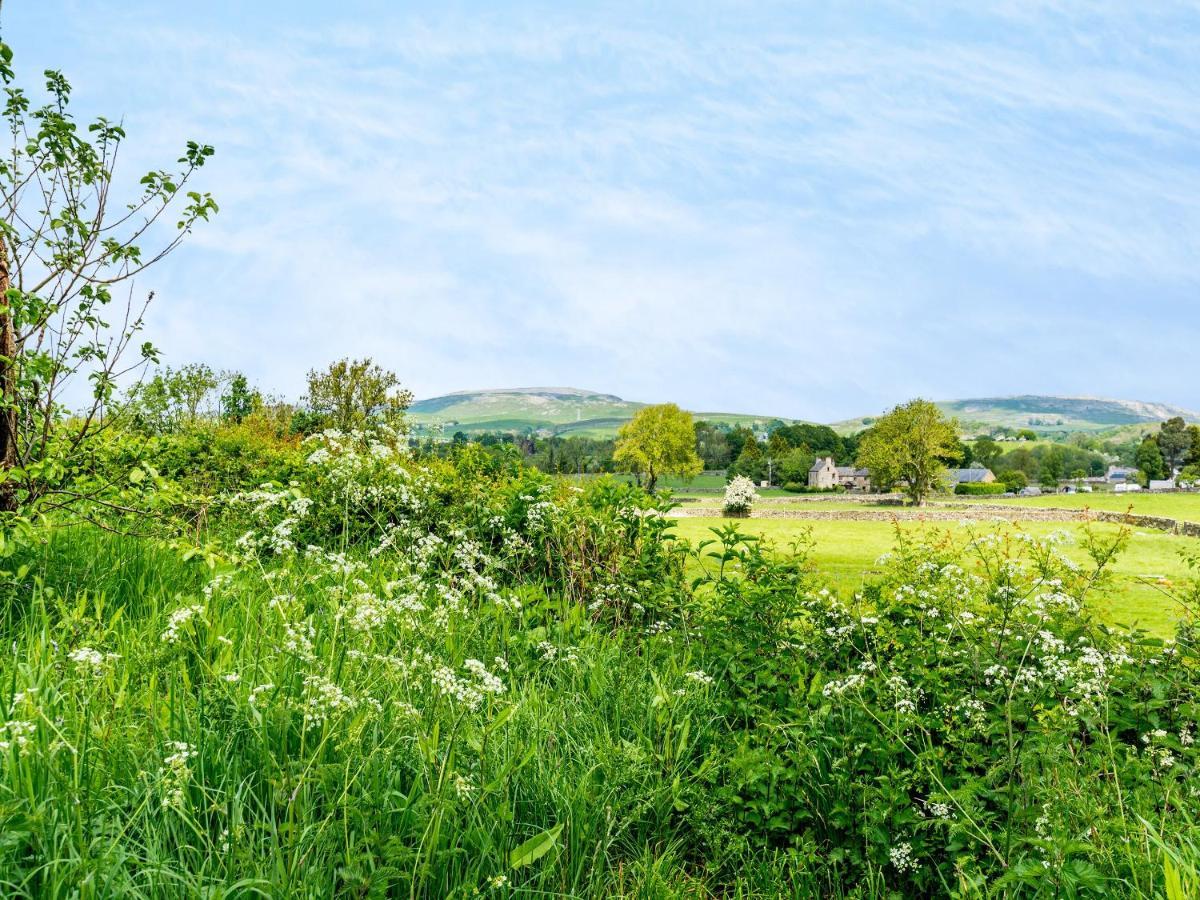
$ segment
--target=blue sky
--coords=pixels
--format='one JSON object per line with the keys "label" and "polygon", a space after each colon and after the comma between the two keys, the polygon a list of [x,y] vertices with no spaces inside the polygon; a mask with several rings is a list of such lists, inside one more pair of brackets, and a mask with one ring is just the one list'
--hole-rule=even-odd
{"label": "blue sky", "polygon": [[98,3],[9,0],[1,23],[26,84],[52,64],[73,80],[79,113],[123,116],[130,135],[123,162],[128,178],[173,159],[188,137],[217,146],[203,183],[223,207],[214,223],[138,285],[158,292],[149,332],[171,360],[241,368],[267,390],[298,396],[306,369],[345,355],[370,355],[399,373],[419,397],[481,386],[570,385],[707,410],[765,412],[826,421],[875,411],[916,395],[945,398],[1023,393],[1086,394],[1200,405],[1200,10],[1195,3],[1053,2],[622,4],[155,2]]}

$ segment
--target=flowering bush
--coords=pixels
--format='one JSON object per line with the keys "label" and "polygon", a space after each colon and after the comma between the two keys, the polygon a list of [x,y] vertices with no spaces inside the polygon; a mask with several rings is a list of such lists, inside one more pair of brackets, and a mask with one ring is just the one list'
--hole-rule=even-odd
{"label": "flowering bush", "polygon": [[752,505],[758,498],[754,483],[747,477],[737,474],[727,485],[725,490],[723,507],[725,515],[741,516],[748,515]]}
{"label": "flowering bush", "polygon": [[[900,532],[880,578],[847,601],[816,585],[802,546],[779,558],[730,529],[719,534],[721,550],[698,557],[721,562],[700,581],[704,601],[697,614],[708,671],[718,673],[723,713],[739,727],[739,749],[714,773],[707,792],[721,801],[696,826],[713,847],[736,857],[763,841],[800,858],[817,849],[829,856],[831,886],[878,878],[906,894],[930,894],[946,884],[995,884],[1016,891],[1058,896],[1109,891],[1118,882],[1149,890],[1153,877],[1122,854],[1124,842],[1147,840],[1137,819],[1200,801],[1200,756],[1194,743],[1200,707],[1200,659],[1194,626],[1185,623],[1171,642],[1107,628],[1091,617],[1087,598],[1105,585],[1109,565],[1125,538],[1084,537],[1092,565],[1081,568],[1060,553],[1061,536],[1039,539],[1004,529],[972,534],[964,545]],[[1123,808],[1125,817],[1098,813]]]}
{"label": "flowering bush", "polygon": [[[1129,895],[1167,893],[1162,853],[1190,885],[1196,830],[1200,666],[1194,626],[1184,622],[1170,641],[1102,625],[1089,611],[1125,538],[1107,526],[1081,536],[1088,565],[1071,562],[1061,533],[1037,539],[1007,526],[948,535],[898,529],[895,548],[855,593],[834,593],[808,560],[809,534],[783,549],[728,525],[694,548],[673,541],[666,505],[629,485],[599,479],[581,488],[462,447],[446,460],[419,461],[381,432],[319,434],[306,443],[287,483],[243,487],[211,506],[212,571],[158,543],[88,529],[10,551],[24,612],[6,625],[12,651],[0,659],[0,812],[7,826],[0,868],[28,897],[64,894],[87,879],[114,895],[146,892],[148,871],[190,897],[253,882],[265,894],[459,896],[727,896]],[[1181,604],[1200,606],[1200,586],[1173,589]]]}

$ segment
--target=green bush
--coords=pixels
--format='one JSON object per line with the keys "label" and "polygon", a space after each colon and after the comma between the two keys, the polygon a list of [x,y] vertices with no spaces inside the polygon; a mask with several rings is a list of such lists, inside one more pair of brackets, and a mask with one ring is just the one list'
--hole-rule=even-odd
{"label": "green bush", "polygon": [[986,483],[975,483],[961,482],[956,485],[954,493],[958,495],[966,495],[970,496],[985,495],[996,495],[1008,492],[1008,487],[1004,484],[1000,482]]}
{"label": "green bush", "polygon": [[[1167,642],[1098,622],[1089,611],[1092,593],[1115,589],[1107,570],[1127,539],[1084,532],[1085,566],[1064,557],[1061,534],[1040,538],[999,526],[943,533],[897,529],[896,546],[854,593],[834,594],[808,560],[809,536],[784,549],[728,526],[694,547],[674,540],[668,503],[606,477],[575,487],[468,444],[439,459],[415,460],[385,431],[317,434],[295,451],[287,484],[245,484],[207,509],[204,553],[102,528],[29,523],[9,533],[0,570],[3,593],[0,746],[0,879],[11,896],[63,896],[88,883],[102,896],[397,896],[761,897],[776,896],[1184,896],[1171,879],[1192,883],[1200,830],[1192,819],[1200,796],[1200,645],[1190,620]],[[208,439],[183,445],[223,477],[236,477],[246,459]],[[1173,587],[1178,603],[1200,609],[1200,587]]]}
{"label": "green bush", "polygon": [[783,489],[792,493],[809,494],[829,494],[846,493],[846,488],[840,485],[829,488],[821,488],[812,486],[802,483],[791,482],[784,485]]}

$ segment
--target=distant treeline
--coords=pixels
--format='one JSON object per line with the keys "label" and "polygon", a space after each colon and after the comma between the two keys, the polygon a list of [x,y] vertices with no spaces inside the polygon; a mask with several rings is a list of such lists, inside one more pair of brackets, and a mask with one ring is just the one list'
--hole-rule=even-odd
{"label": "distant treeline", "polygon": [[[696,422],[696,450],[707,471],[725,471],[730,478],[738,473],[759,482],[768,478],[774,483],[804,485],[815,458],[830,456],[839,465],[855,465],[859,443],[870,428],[851,435],[840,435],[827,425],[770,423],[761,431],[702,420]],[[1016,445],[986,437],[970,442],[959,442],[954,453],[943,461],[950,467],[985,466],[1016,488],[1029,483],[1051,485],[1078,478],[1103,476],[1111,464],[1155,468],[1147,463],[1147,446],[1155,443],[1158,435],[1150,434],[1121,441],[1106,440],[1077,432],[1064,442],[1023,442]],[[459,430],[449,441],[418,440],[413,443],[422,454],[434,456],[450,455],[454,448],[470,442],[503,453],[518,454],[525,463],[551,474],[596,474],[618,472],[613,456],[616,438],[545,436],[496,432],[469,435]]]}

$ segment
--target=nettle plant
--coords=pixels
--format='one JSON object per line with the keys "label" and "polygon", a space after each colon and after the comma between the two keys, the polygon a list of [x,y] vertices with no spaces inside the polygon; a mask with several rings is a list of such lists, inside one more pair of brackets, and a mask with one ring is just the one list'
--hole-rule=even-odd
{"label": "nettle plant", "polygon": [[[175,250],[198,222],[208,220],[218,209],[210,194],[188,189],[196,173],[213,154],[213,147],[189,141],[174,167],[145,173],[133,198],[123,203],[113,195],[117,158],[126,136],[122,125],[101,116],[82,128],[70,112],[71,86],[59,71],[45,72],[45,102],[37,106],[25,89],[15,85],[11,48],[0,43],[0,79],[5,85],[4,117],[11,140],[0,158],[0,397],[0,511],[12,511],[33,500],[49,498],[48,507],[98,499],[102,491],[97,487],[83,496],[66,485],[82,448],[112,421],[105,416],[119,379],[158,357],[150,343],[136,344],[153,292],[140,299],[134,295],[134,279]],[[87,397],[69,418],[68,405],[78,392]],[[88,389],[71,391],[74,381],[90,382]]]}
{"label": "nettle plant", "polygon": [[[738,749],[711,778],[718,813],[695,824],[704,840],[733,857],[765,844],[799,861],[822,861],[833,881],[866,882],[914,893],[1043,892],[1047,895],[1152,891],[1154,874],[1131,849],[1149,840],[1146,824],[1195,806],[1200,797],[1196,733],[1200,716],[1200,674],[1195,627],[1185,622],[1170,641],[1102,625],[1090,612],[1089,597],[1106,589],[1111,565],[1128,533],[1085,530],[1078,552],[1065,553],[1066,533],[1039,537],[1001,527],[960,536],[914,534],[898,529],[896,550],[881,561],[883,574],[847,601],[815,584],[803,545],[786,554],[727,528],[697,557],[705,571],[696,584],[701,645],[713,656],[702,663],[724,689],[724,713],[739,729]],[[1192,585],[1177,598],[1189,603],[1200,589]]]}

